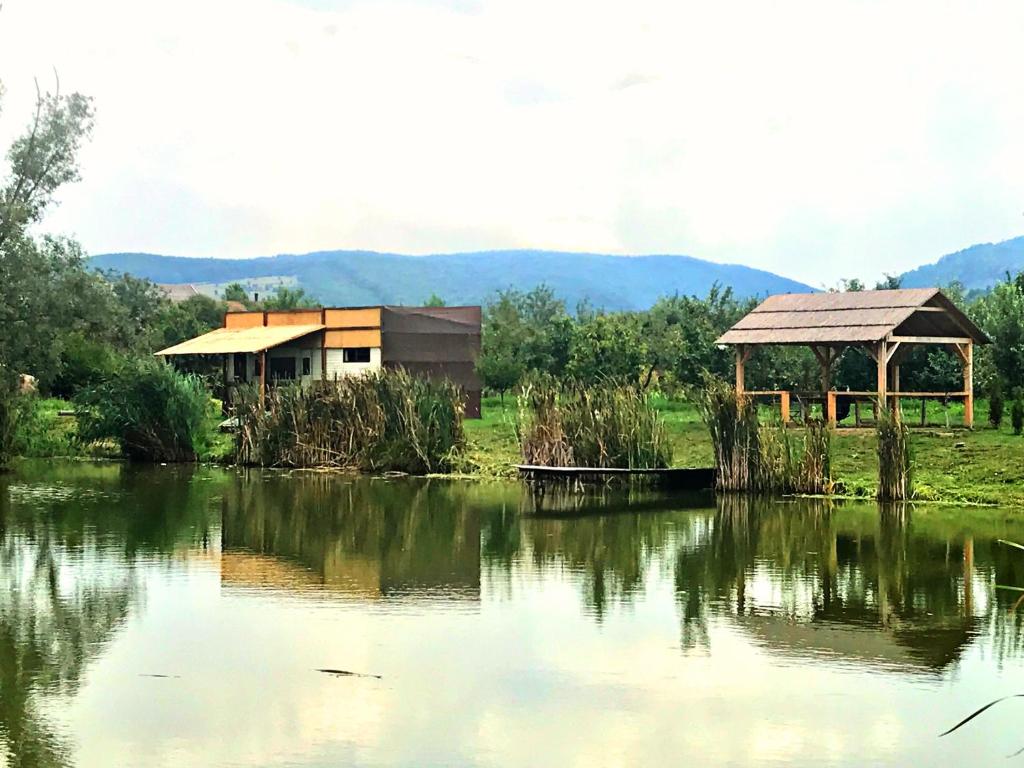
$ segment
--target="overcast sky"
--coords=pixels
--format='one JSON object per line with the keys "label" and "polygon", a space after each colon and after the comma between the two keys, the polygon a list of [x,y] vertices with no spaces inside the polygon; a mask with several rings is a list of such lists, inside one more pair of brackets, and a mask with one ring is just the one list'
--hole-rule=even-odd
{"label": "overcast sky", "polygon": [[1000,241],[1024,232],[1024,2],[723,2],[551,0],[4,0],[0,16],[0,77],[7,90],[0,121],[4,143],[28,121],[35,75],[46,85],[58,70],[63,88],[95,97],[98,126],[82,158],[84,181],[64,192],[46,228],[76,235],[90,252],[137,250],[168,254],[235,257],[336,248],[360,248],[416,253],[524,247],[619,253],[678,253],[769,269],[816,285],[904,270],[976,242]]}

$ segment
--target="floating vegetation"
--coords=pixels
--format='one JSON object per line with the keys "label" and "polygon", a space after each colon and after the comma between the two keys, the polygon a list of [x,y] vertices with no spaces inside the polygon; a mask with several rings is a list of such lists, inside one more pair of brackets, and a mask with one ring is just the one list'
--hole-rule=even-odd
{"label": "floating vegetation", "polygon": [[561,386],[548,379],[528,386],[520,396],[517,423],[517,432],[523,463],[540,466],[569,466],[600,468],[658,469],[670,466],[672,455],[663,420],[648,401],[647,395],[637,386],[610,380],[586,386],[573,382]]}
{"label": "floating vegetation", "polygon": [[903,501],[913,497],[912,453],[909,428],[894,414],[882,405],[879,409],[879,416],[876,429],[878,465],[878,481],[877,498],[881,501]]}
{"label": "floating vegetation", "polygon": [[399,370],[385,370],[305,387],[294,385],[271,388],[262,405],[254,388],[244,391],[237,409],[238,423],[237,462],[247,465],[283,467],[332,467],[372,471],[397,471],[420,474],[450,471],[464,444],[462,395],[456,385],[446,380],[431,380]]}

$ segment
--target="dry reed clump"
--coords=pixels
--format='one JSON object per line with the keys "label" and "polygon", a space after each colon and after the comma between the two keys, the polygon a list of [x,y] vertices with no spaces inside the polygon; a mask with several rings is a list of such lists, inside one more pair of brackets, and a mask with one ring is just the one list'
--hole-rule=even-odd
{"label": "dry reed clump", "polygon": [[662,418],[650,405],[645,394],[635,386],[609,381],[586,387],[572,383],[560,386],[551,380],[529,385],[520,396],[517,432],[524,463],[542,466],[568,466],[641,469],[664,468],[670,466],[672,454]]}
{"label": "dry reed clump", "polygon": [[244,391],[237,412],[239,427],[236,458],[239,464],[286,467],[333,467],[371,471],[398,471],[420,474],[450,471],[464,444],[462,395],[456,386],[447,380],[428,380],[400,370],[385,370],[364,375],[347,377],[306,388],[294,385],[271,388],[262,407],[255,390]]}
{"label": "dry reed clump", "polygon": [[777,423],[763,425],[759,422],[757,408],[752,398],[738,396],[734,389],[717,378],[706,376],[702,388],[695,393],[694,399],[710,433],[716,460],[718,490],[789,494],[795,493],[816,494],[828,493],[832,490],[831,469],[831,429],[825,422],[811,422],[797,437],[797,431]]}
{"label": "dry reed clump", "polygon": [[913,493],[912,453],[909,428],[883,405],[879,410],[879,417],[876,430],[879,480],[877,494],[878,499],[882,501],[902,501],[912,499]]}

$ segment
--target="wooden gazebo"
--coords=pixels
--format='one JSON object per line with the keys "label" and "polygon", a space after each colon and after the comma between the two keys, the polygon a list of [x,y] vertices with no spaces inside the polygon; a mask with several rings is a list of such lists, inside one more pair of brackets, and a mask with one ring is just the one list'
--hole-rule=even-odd
{"label": "wooden gazebo", "polygon": [[[892,406],[898,414],[899,398],[962,400],[964,404],[964,425],[973,426],[973,345],[990,343],[987,336],[937,288],[832,293],[785,294],[769,297],[722,336],[717,343],[736,347],[736,392],[756,396],[779,396],[783,420],[789,421],[790,392],[748,392],[744,380],[745,364],[755,346],[794,345],[810,347],[821,365],[821,398],[829,422],[836,422],[837,396],[874,398],[880,406]],[[942,345],[961,358],[963,369],[963,389],[955,392],[907,392],[900,389],[900,362],[907,350],[918,345]],[[862,348],[877,364],[877,390],[872,392],[836,392],[831,385],[832,367],[841,354],[849,347]]]}

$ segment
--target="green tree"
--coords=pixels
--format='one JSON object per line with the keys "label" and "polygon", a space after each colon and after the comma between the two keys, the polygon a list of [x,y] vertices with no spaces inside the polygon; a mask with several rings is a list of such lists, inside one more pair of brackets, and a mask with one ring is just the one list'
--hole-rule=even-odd
{"label": "green tree", "polygon": [[250,298],[245,288],[241,283],[233,282],[224,288],[222,296],[225,301],[237,301],[246,304],[250,302]]}
{"label": "green tree", "polygon": [[484,312],[480,355],[477,362],[477,371],[485,388],[499,392],[503,400],[505,393],[519,384],[526,371],[526,355],[523,344],[526,336],[526,331],[516,293],[511,291],[499,293],[497,298],[486,306]]}
{"label": "green tree", "polygon": [[1014,278],[1008,277],[975,302],[972,313],[979,324],[991,338],[993,343],[988,353],[995,371],[1011,390],[1024,385],[1024,272]]}
{"label": "green tree", "polygon": [[575,325],[570,356],[566,370],[574,378],[585,383],[611,378],[621,379],[634,382],[639,381],[647,355],[647,349],[639,317],[633,313],[621,313],[609,314],[600,313],[579,322]]}
{"label": "green tree", "polygon": [[263,301],[263,308],[269,310],[285,310],[307,308],[315,308],[321,306],[314,298],[306,294],[305,290],[299,287],[293,288],[280,284],[272,296]]}
{"label": "green tree", "polygon": [[436,293],[432,292],[425,302],[423,306],[430,307],[443,307],[447,306],[446,301]]}

